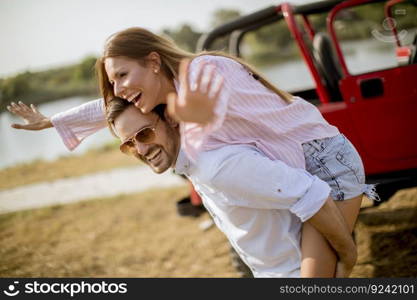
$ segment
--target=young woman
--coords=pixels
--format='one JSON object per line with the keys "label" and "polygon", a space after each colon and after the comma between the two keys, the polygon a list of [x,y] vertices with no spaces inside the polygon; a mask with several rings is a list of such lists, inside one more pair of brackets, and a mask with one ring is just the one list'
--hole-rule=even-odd
{"label": "young woman", "polygon": [[[171,114],[181,122],[181,135],[183,148],[190,158],[196,160],[201,152],[216,149],[229,144],[253,144],[272,160],[280,160],[295,168],[303,168],[327,182],[332,190],[331,195],[345,218],[347,225],[351,232],[357,218],[363,193],[372,198],[377,197],[373,186],[364,184],[364,172],[361,160],[353,145],[334,127],[326,122],[316,107],[300,98],[296,98],[287,93],[276,88],[251,67],[238,59],[219,53],[207,53],[196,55],[182,51],[169,41],[146,30],[139,28],[130,28],[111,36],[106,44],[103,57],[98,60],[97,67],[101,89],[105,103],[116,96],[131,102],[144,113],[151,112],[157,105],[167,103]],[[305,223],[302,234],[302,256],[301,277],[334,277],[338,257],[321,234]],[[92,121],[86,105],[72,113],[84,116],[84,122]],[[76,136],[62,127],[64,121],[59,124],[55,122],[58,131],[62,131],[62,135],[77,140]],[[96,101],[92,109],[103,109],[103,104]],[[64,114],[60,119],[69,121],[74,118]]]}

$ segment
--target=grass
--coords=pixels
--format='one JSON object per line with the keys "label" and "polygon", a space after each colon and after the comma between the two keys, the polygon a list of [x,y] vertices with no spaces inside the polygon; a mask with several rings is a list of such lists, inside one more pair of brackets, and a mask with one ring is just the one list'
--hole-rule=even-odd
{"label": "grass", "polygon": [[179,217],[175,210],[175,202],[188,194],[188,188],[172,188],[164,190],[153,190],[141,193],[83,202],[0,215],[0,277],[185,277],[238,277],[230,262],[228,241],[214,226],[206,232],[199,229],[198,224],[209,217],[205,214],[197,218]]}
{"label": "grass", "polygon": [[56,180],[62,178],[74,177],[96,172],[109,170],[114,168],[131,166],[140,163],[137,159],[122,154],[114,144],[110,144],[97,149],[93,149],[80,156],[66,156],[50,162],[40,160],[25,164],[18,165],[0,170],[0,190],[14,188],[20,186],[39,182]]}

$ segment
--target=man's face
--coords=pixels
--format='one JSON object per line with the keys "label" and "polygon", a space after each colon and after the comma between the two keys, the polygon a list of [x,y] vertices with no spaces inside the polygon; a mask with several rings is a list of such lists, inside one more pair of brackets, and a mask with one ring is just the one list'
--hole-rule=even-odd
{"label": "man's face", "polygon": [[[180,140],[178,131],[176,127],[172,127],[169,123],[161,119],[160,118],[155,128],[155,139],[148,143],[141,143],[136,140],[135,143],[135,155],[147,164],[157,173],[162,173],[175,164],[178,155]],[[156,121],[160,117],[155,113],[150,113],[146,115],[142,114],[140,110],[131,105],[116,118],[114,122],[115,131],[122,143],[124,142],[133,136],[141,129],[147,127],[151,127],[155,125]]]}

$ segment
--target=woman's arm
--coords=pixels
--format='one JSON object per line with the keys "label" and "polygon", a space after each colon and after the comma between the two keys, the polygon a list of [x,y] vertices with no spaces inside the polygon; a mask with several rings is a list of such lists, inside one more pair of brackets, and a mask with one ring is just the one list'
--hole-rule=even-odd
{"label": "woman's arm", "polygon": [[56,114],[49,118],[39,112],[34,105],[28,106],[21,102],[17,104],[12,102],[7,108],[12,113],[22,118],[25,122],[25,124],[12,124],[11,126],[16,129],[37,130],[42,130],[48,128],[55,127],[58,133],[66,146],[69,150],[73,150],[81,143],[83,139],[103,128],[107,126],[105,118],[105,111],[103,99],[97,99],[83,104],[68,110]]}
{"label": "woman's arm", "polygon": [[167,99],[168,113],[178,121],[196,123],[202,125],[206,125],[213,121],[216,117],[215,109],[223,86],[224,78],[216,70],[215,65],[209,63],[205,60],[200,61],[197,57],[199,63],[193,62],[198,65],[192,70],[190,70],[191,60],[187,59],[182,60],[179,69],[179,81],[180,87],[177,95],[173,93],[169,94]]}

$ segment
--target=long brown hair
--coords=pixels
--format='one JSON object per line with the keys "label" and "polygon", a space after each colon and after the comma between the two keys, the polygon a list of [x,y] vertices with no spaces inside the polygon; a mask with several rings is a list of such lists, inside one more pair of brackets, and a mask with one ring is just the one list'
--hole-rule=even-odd
{"label": "long brown hair", "polygon": [[106,104],[115,97],[112,86],[109,81],[104,66],[104,60],[109,57],[124,56],[136,60],[143,65],[145,64],[145,57],[152,52],[159,53],[161,60],[161,69],[164,75],[171,80],[178,77],[179,66],[182,59],[188,58],[192,59],[198,56],[205,55],[210,55],[227,57],[236,61],[243,65],[256,78],[265,86],[277,94],[287,102],[291,102],[293,96],[285,91],[279,89],[271,83],[261,74],[248,64],[240,59],[219,51],[207,51],[195,54],[185,51],[179,48],[170,40],[164,37],[155,34],[145,29],[137,27],[132,27],[114,34],[107,39],[105,46],[103,56],[96,61],[96,70],[99,82],[101,92]]}

